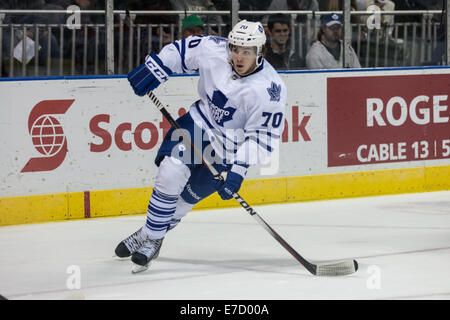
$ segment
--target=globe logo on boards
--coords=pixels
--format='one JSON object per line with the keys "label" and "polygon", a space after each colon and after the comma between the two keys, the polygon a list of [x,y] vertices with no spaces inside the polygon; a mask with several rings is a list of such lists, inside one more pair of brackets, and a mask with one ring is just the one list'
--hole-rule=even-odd
{"label": "globe logo on boards", "polygon": [[58,153],[64,145],[65,139],[62,126],[57,119],[49,115],[43,115],[37,119],[32,126],[30,136],[31,134],[32,141],[37,151],[46,156],[52,156]]}
{"label": "globe logo on boards", "polygon": [[35,105],[29,115],[28,122],[28,128],[34,147],[42,156],[30,159],[24,167],[21,172],[51,171],[59,167],[64,160],[67,152],[67,140],[64,134],[63,128],[59,121],[53,115],[64,114],[75,100],[70,100],[44,100]]}

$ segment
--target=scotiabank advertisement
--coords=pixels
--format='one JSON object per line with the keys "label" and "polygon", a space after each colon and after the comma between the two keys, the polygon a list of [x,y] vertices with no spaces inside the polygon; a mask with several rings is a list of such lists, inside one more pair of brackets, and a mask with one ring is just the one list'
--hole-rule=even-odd
{"label": "scotiabank advertisement", "polygon": [[[0,170],[0,197],[148,187],[153,186],[157,170],[154,160],[158,149],[170,125],[148,98],[135,96],[125,77],[100,78],[0,81],[0,152],[2,159]],[[275,151],[272,163],[267,167],[251,166],[247,175],[247,179],[316,175],[410,167],[450,165],[450,114],[449,99],[450,69],[436,69],[388,71],[306,72],[288,72],[281,74],[288,90],[284,128],[279,146]],[[198,99],[197,88],[198,76],[175,76],[154,91],[175,119],[186,112],[191,104]]]}
{"label": "scotiabank advertisement", "polygon": [[381,163],[429,160],[450,158],[450,74],[445,74],[351,77],[327,78],[327,119],[328,141],[328,166],[332,167]]}
{"label": "scotiabank advertisement", "polygon": [[[0,170],[0,197],[98,190],[136,188],[153,186],[157,170],[154,160],[159,146],[171,125],[152,103],[149,98],[136,96],[125,77],[118,78],[18,81],[0,81],[0,152],[2,159]],[[285,127],[276,156],[280,159],[291,159],[291,165],[312,166],[316,162],[311,159],[309,164],[305,161],[299,161],[301,154],[315,154],[312,149],[304,151],[319,144],[317,132],[311,129],[323,127],[319,121],[326,113],[322,110],[305,111],[299,103],[291,99],[286,108]],[[191,104],[197,100],[197,76],[187,77],[175,77],[154,91],[173,117],[177,118],[187,112]],[[273,177],[281,175],[292,175],[292,166],[284,161],[274,161],[274,166],[262,169],[258,168],[248,174],[249,178]],[[296,148],[298,155],[288,150],[290,145]],[[286,151],[293,157],[283,156]]]}

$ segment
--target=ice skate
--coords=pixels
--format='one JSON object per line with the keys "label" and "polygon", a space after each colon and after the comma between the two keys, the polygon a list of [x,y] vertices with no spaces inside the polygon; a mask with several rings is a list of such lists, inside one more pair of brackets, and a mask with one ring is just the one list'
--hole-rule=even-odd
{"label": "ice skate", "polygon": [[120,242],[117,246],[115,250],[115,253],[117,257],[122,258],[128,258],[140,248],[144,242],[145,238],[142,235],[142,228],[141,228],[135,232],[125,239]]}
{"label": "ice skate", "polygon": [[148,269],[150,265],[151,261],[157,258],[164,238],[154,240],[146,239],[141,247],[134,253],[133,253],[131,258],[133,265],[132,273],[136,273],[144,271]]}

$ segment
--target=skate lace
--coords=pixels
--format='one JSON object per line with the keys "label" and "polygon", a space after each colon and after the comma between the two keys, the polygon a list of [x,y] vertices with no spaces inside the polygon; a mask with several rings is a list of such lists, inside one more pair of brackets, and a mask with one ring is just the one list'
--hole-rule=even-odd
{"label": "skate lace", "polygon": [[163,239],[153,240],[147,239],[138,251],[139,252],[143,254],[148,258],[153,257],[158,251],[161,246],[162,242]]}
{"label": "skate lace", "polygon": [[124,242],[128,249],[132,252],[136,251],[141,246],[144,239],[142,239],[141,234],[141,229],[140,229],[134,233],[124,240]]}

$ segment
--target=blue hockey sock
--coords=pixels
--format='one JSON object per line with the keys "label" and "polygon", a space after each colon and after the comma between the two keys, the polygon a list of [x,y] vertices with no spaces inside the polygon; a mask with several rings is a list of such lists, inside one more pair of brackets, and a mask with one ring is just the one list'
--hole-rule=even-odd
{"label": "blue hockey sock", "polygon": [[153,192],[150,199],[148,207],[146,225],[144,232],[146,232],[150,239],[159,239],[164,237],[174,214],[177,206],[178,196],[171,196],[163,194],[159,192],[154,188]]}

